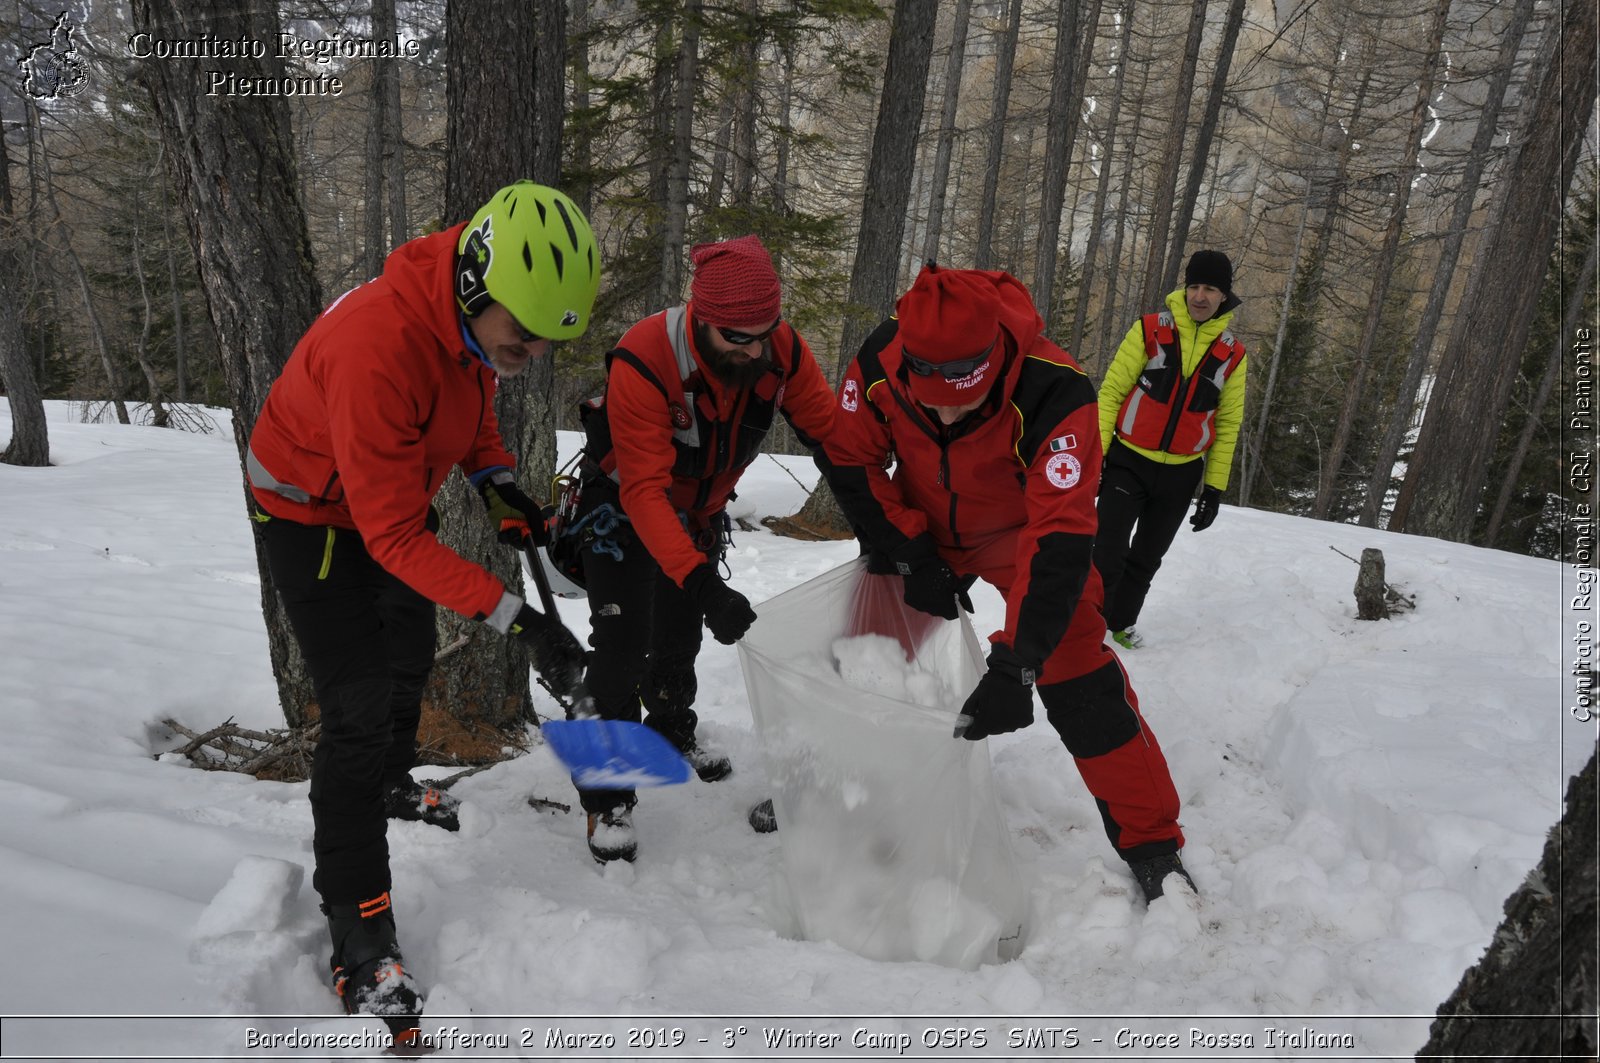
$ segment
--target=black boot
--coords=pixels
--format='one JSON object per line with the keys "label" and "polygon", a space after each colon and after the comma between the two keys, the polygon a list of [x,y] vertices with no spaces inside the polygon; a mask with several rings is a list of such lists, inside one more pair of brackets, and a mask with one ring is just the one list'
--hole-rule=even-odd
{"label": "black boot", "polygon": [[425,786],[406,776],[403,780],[386,785],[384,795],[386,815],[391,819],[424,822],[452,832],[459,831],[460,825],[459,819],[460,799],[435,786]]}
{"label": "black boot", "polygon": [[588,847],[594,859],[602,864],[615,860],[634,862],[637,854],[637,838],[632,820],[633,800],[606,811],[588,813],[587,823]]}
{"label": "black boot", "polygon": [[752,829],[759,833],[768,833],[775,832],[778,828],[772,799],[769,798],[751,807],[748,813],[748,821]]}
{"label": "black boot", "polygon": [[1184,867],[1178,852],[1171,852],[1146,859],[1129,862],[1129,867],[1140,886],[1148,903],[1163,896],[1164,882],[1170,874],[1180,875],[1192,893],[1199,894],[1192,879]]}
{"label": "black boot", "polygon": [[366,1013],[382,1018],[394,1036],[396,1055],[426,1050],[426,1042],[421,1039],[419,1025],[422,1012],[422,998],[416,981],[404,971],[388,892],[354,905],[322,905],[322,911],[327,917],[332,946],[331,964],[334,987],[349,1014]]}

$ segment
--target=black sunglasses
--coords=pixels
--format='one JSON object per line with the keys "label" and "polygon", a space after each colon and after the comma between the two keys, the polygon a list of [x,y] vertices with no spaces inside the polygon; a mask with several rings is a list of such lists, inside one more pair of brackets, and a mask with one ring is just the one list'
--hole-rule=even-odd
{"label": "black sunglasses", "polygon": [[528,343],[546,339],[522,327],[519,322],[518,326],[521,343]]}
{"label": "black sunglasses", "polygon": [[771,327],[759,333],[750,333],[735,329],[720,326],[716,326],[717,330],[725,342],[735,346],[747,346],[764,340],[774,334],[783,321],[780,316]]}
{"label": "black sunglasses", "polygon": [[936,363],[925,360],[914,355],[902,348],[903,361],[910,372],[919,376],[931,376],[937,373],[947,380],[957,380],[967,377],[979,369],[989,358],[995,348],[995,341],[991,341],[990,345],[980,353],[970,358]]}

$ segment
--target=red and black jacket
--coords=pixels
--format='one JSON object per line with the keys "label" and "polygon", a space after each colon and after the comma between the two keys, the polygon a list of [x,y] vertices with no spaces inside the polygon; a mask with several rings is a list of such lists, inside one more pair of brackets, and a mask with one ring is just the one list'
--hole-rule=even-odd
{"label": "red and black jacket", "polygon": [[1042,336],[1043,325],[1024,286],[1005,273],[990,273],[1002,300],[1001,328],[1007,363],[980,408],[948,427],[910,397],[896,319],[883,322],[867,340],[840,384],[840,420],[827,442],[829,482],[847,516],[869,547],[894,555],[917,550],[929,537],[957,573],[963,573],[963,559],[1009,536],[1015,540],[1015,575],[1008,598],[1005,630],[992,638],[1009,645],[1026,667],[1039,669],[1064,635],[1089,577],[1096,520],[1095,504],[1101,461],[1095,389],[1070,355]]}
{"label": "red and black jacket", "polygon": [[606,356],[607,384],[604,397],[586,402],[582,409],[587,464],[617,482],[623,509],[642,543],[668,576],[679,584],[707,558],[691,536],[725,508],[745,468],[755,460],[777,414],[782,413],[808,448],[830,433],[836,417],[832,392],[806,343],[790,325],[782,322],[770,340],[774,368],[750,388],[730,389],[707,368],[694,344],[693,302],[648,317],[631,328]]}

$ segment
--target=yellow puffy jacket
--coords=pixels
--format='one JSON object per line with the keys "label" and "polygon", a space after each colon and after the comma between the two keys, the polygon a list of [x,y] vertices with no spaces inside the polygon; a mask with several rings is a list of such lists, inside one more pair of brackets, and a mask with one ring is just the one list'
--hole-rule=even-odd
{"label": "yellow puffy jacket", "polygon": [[[1228,485],[1235,446],[1244,415],[1247,368],[1244,347],[1227,328],[1239,300],[1229,295],[1212,319],[1196,324],[1190,316],[1182,287],[1166,296],[1167,313],[1144,315],[1130,327],[1106,372],[1098,396],[1102,448],[1108,450],[1114,435],[1130,448],[1156,462],[1175,465],[1207,456],[1204,483],[1223,491]],[[1165,364],[1167,335],[1181,352],[1181,368]],[[1206,370],[1198,381],[1196,377],[1204,361]]]}

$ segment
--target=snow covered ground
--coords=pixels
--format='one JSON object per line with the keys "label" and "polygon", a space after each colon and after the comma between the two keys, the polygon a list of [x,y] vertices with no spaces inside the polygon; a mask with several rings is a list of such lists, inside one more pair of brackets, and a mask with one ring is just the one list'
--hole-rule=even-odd
{"label": "snow covered ground", "polygon": [[[598,868],[584,850],[582,816],[532,810],[529,795],[575,804],[563,772],[543,748],[460,782],[468,828],[456,835],[413,823],[391,825],[394,895],[408,965],[430,988],[426,1029],[447,1028],[442,1054],[456,1058],[982,1058],[1408,1057],[1425,1041],[1428,1018],[1489,941],[1504,898],[1536,861],[1566,783],[1594,749],[1595,728],[1571,722],[1563,703],[1559,565],[1431,540],[1228,508],[1204,536],[1181,531],[1140,625],[1148,645],[1123,656],[1184,798],[1185,855],[1202,899],[1166,898],[1145,910],[1056,736],[1044,723],[988,742],[1011,842],[1031,883],[1033,932],[1020,959],[974,970],[868,960],[834,944],[787,940],[775,933],[769,906],[781,838],[749,831],[744,814],[768,789],[735,650],[708,641],[700,663],[702,737],[731,753],[737,771],[728,781],[647,792],[638,810],[639,863]],[[198,770],[175,757],[159,720],[280,726],[231,431],[203,436],[139,427],[73,424],[67,404],[51,404],[53,469],[0,469],[0,923],[6,948],[0,975],[5,1057],[330,1058],[369,1054],[380,1024],[341,1016],[326,984],[326,936],[309,883],[310,816],[304,787]],[[761,531],[737,536],[732,582],[757,604],[854,556],[854,543],[804,544]],[[794,511],[814,473],[805,460],[762,458],[745,478],[736,507],[749,518]],[[1389,580],[1417,598],[1418,610],[1378,624],[1354,619],[1352,561],[1366,545],[1385,550]],[[976,628],[998,626],[999,597],[980,587]],[[583,636],[584,604],[566,602],[563,616]],[[579,1046],[588,1034],[616,1039],[614,1049]]]}

